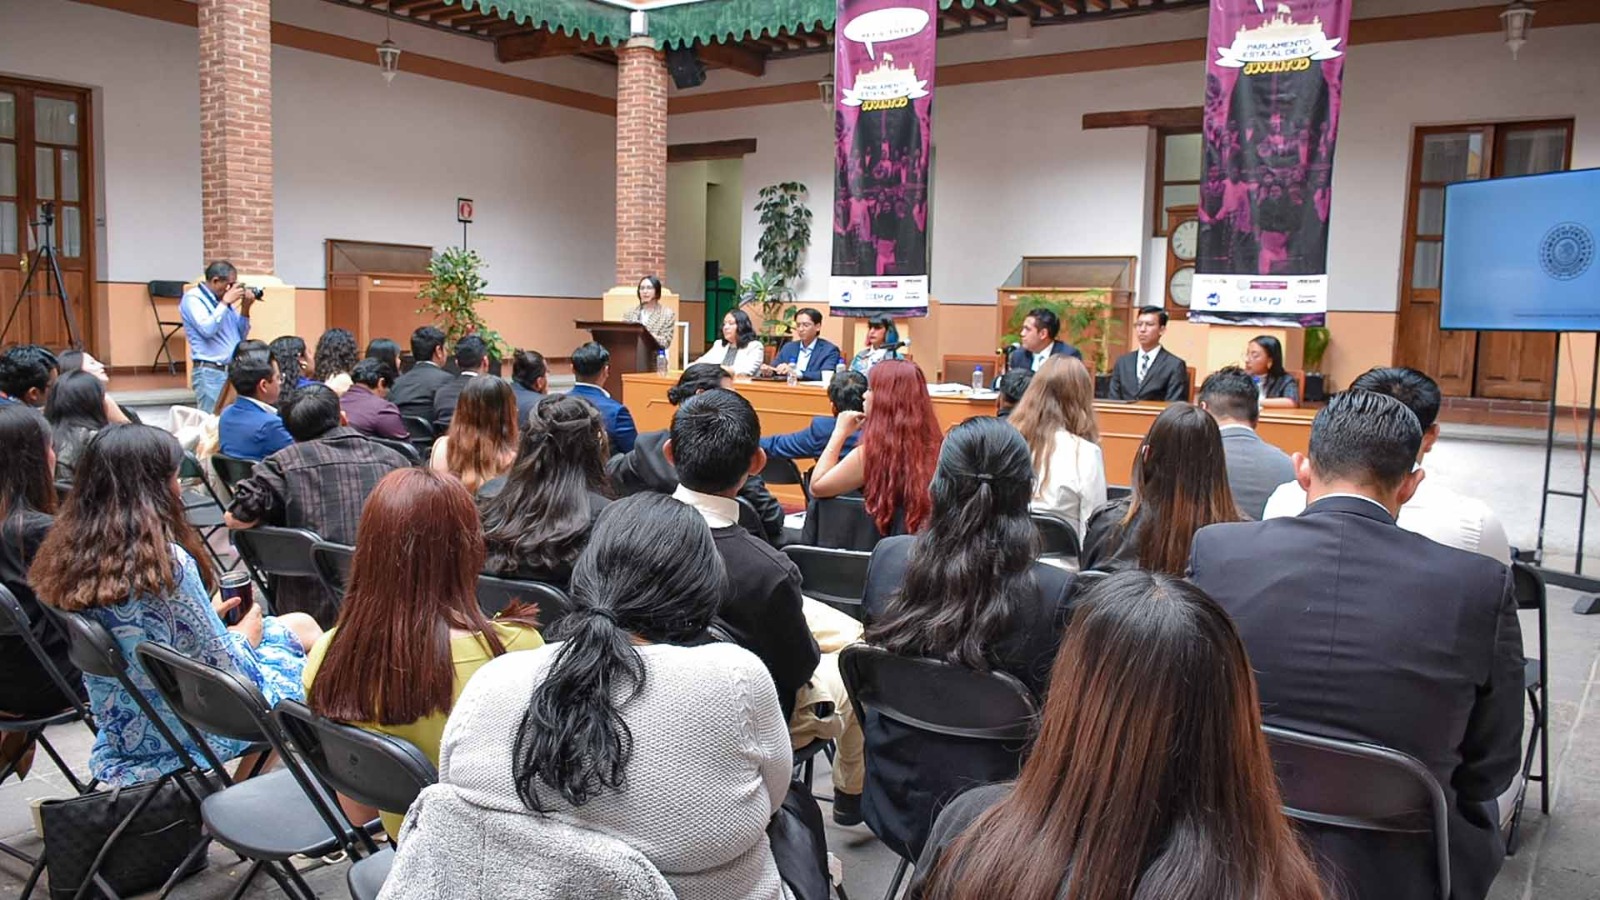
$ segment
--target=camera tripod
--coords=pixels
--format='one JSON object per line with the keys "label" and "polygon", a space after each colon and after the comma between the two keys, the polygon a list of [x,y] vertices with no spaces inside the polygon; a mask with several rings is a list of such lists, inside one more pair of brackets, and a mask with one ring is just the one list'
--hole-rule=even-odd
{"label": "camera tripod", "polygon": [[[60,306],[60,310],[68,332],[68,347],[79,350],[83,347],[76,317],[67,294],[52,237],[55,219],[54,203],[46,202],[41,205],[40,220],[29,224],[36,229],[42,227],[42,238],[39,246],[28,259],[26,277],[7,317],[4,328],[0,328],[0,343],[3,343],[24,302],[30,295],[47,297],[53,292]],[[40,291],[32,290],[35,276],[43,277],[46,281]]]}

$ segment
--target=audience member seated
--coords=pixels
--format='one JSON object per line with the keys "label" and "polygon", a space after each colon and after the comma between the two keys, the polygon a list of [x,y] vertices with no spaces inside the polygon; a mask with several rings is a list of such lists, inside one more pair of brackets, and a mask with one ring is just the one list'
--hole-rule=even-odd
{"label": "audience member seated", "polygon": [[853,357],[849,365],[849,369],[867,375],[871,368],[881,361],[900,358],[900,341],[897,329],[891,317],[885,314],[878,314],[870,317],[867,323],[866,346]]}
{"label": "audience member seated", "polygon": [[[85,351],[76,349],[68,349],[59,354],[58,359],[60,377],[79,371],[84,371],[94,376],[102,386],[104,391],[109,392],[109,375],[103,363]],[[140,421],[138,416],[131,410],[116,403],[106,392],[105,412],[108,423],[123,423]]]}
{"label": "audience member seated", "polygon": [[332,328],[324,332],[318,340],[314,357],[314,380],[328,386],[342,396],[352,383],[351,372],[358,359],[358,348],[353,334],[344,328]]}
{"label": "audience member seated", "polygon": [[[1038,538],[1028,510],[1033,475],[1028,446],[1015,429],[992,418],[972,418],[950,430],[932,480],[933,513],[926,533],[886,538],[873,550],[863,602],[868,624],[864,640],[899,655],[942,660],[981,671],[1004,671],[1020,679],[1036,696],[1043,696],[1069,611],[1074,575],[1038,561]],[[920,853],[938,809],[967,786],[1016,778],[1024,747],[931,736],[866,710],[866,782],[861,804],[868,825],[894,852],[914,860]]]}
{"label": "audience member seated", "polygon": [[734,309],[724,316],[721,328],[721,336],[695,363],[719,365],[732,374],[742,376],[753,376],[759,372],[765,360],[765,346],[757,335],[749,315],[741,309]]}
{"label": "audience member seated", "polygon": [[455,376],[442,368],[446,360],[446,334],[432,325],[417,328],[412,334],[410,342],[414,363],[412,368],[397,378],[388,399],[396,405],[403,416],[417,417],[432,423],[434,416],[434,397],[440,386],[453,380]]}
{"label": "audience member seated", "polygon": [[507,474],[484,485],[477,495],[487,549],[486,572],[508,578],[546,582],[567,589],[573,564],[589,539],[593,521],[610,502],[605,472],[606,438],[598,411],[582,398],[565,394],[548,396],[537,405],[521,432],[519,451]]}
{"label": "audience member seated", "polygon": [[1174,576],[1185,572],[1192,535],[1204,525],[1236,521],[1241,518],[1230,489],[1219,429],[1214,419],[1201,408],[1182,402],[1171,405],[1156,418],[1134,457],[1131,496],[1104,505],[1091,515],[1082,542],[1081,569],[1108,571],[1137,567]]}
{"label": "audience member seated", "polygon": [[55,383],[59,375],[59,363],[55,355],[43,347],[31,344],[9,346],[0,352],[0,395],[11,401],[37,408],[43,407],[50,389]]}
{"label": "audience member seated", "polygon": [[277,361],[266,346],[257,341],[247,340],[240,342],[229,365],[228,378],[238,396],[221,414],[218,425],[219,448],[223,454],[239,459],[258,461],[293,443],[294,438],[285,427],[277,407],[282,389]]}
{"label": "audience member seated", "polygon": [[456,344],[454,357],[459,373],[439,387],[434,396],[432,419],[436,432],[442,434],[447,431],[462,393],[474,379],[487,374],[489,367],[488,347],[485,341],[474,333],[461,338]]}
{"label": "audience member seated", "polygon": [[[1424,478],[1400,510],[1397,525],[1445,545],[1485,555],[1509,566],[1511,560],[1510,546],[1501,520],[1485,502],[1453,491],[1436,475]],[[1394,396],[1410,409],[1423,429],[1423,439],[1417,462],[1421,466],[1441,434],[1437,417],[1443,400],[1436,381],[1420,371],[1404,367],[1375,367],[1353,381],[1350,389],[1369,390]],[[1264,519],[1298,515],[1306,507],[1306,492],[1292,477],[1277,487],[1265,505]]]}
{"label": "audience member seated", "polygon": [[1198,398],[1199,406],[1211,414],[1218,424],[1225,455],[1228,482],[1241,515],[1257,520],[1261,519],[1269,497],[1277,486],[1294,480],[1294,467],[1287,454],[1260,438],[1255,431],[1259,416],[1257,387],[1249,374],[1237,367],[1230,366],[1213,373],[1203,382]]}
{"label": "audience member seated", "polygon": [[518,350],[513,354],[511,386],[516,399],[518,427],[526,425],[533,410],[548,392],[548,368],[545,358],[536,350]]}
{"label": "audience member seated", "polygon": [[381,359],[368,357],[355,364],[351,372],[351,384],[340,398],[340,405],[349,426],[366,435],[396,440],[407,440],[409,435],[397,406],[387,399],[396,378],[393,368]]}
{"label": "audience member seated", "polygon": [[591,341],[573,350],[572,363],[576,383],[570,393],[587,400],[599,410],[603,418],[613,453],[626,453],[632,449],[637,436],[637,430],[631,413],[620,401],[612,397],[603,386],[609,375],[610,354],[602,345]]}
{"label": "audience member seated", "polygon": [[[1295,454],[1296,477],[1312,502],[1299,517],[1204,528],[1195,536],[1189,579],[1219,602],[1236,623],[1257,674],[1266,723],[1390,748],[1415,756],[1433,772],[1447,799],[1453,897],[1483,900],[1505,855],[1496,801],[1518,775],[1523,725],[1523,650],[1510,571],[1493,559],[1440,544],[1396,526],[1395,518],[1424,475],[1414,468],[1424,438],[1418,418],[1400,401],[1383,393],[1356,389],[1335,395],[1313,421],[1308,457]],[[1306,826],[1313,848],[1352,900],[1419,900],[1436,897],[1432,839],[1424,833],[1407,837]]]}
{"label": "audience member seated", "polygon": [[1230,618],[1202,592],[1178,579],[1140,570],[1104,577],[1080,593],[1066,641],[1056,661],[1034,746],[1015,783],[977,787],[960,796],[939,814],[908,895],[929,900],[1104,898],[1272,898],[1276,900],[1321,900],[1319,875],[1282,811],[1278,786],[1261,724],[1251,664]]}
{"label": "audience member seated", "polygon": [[457,412],[444,436],[434,442],[430,464],[433,469],[451,473],[460,479],[468,491],[473,493],[508,470],[517,454],[518,434],[515,399],[509,386],[499,378],[482,377],[473,379],[460,396]]}
{"label": "audience member seated", "polygon": [[806,307],[798,310],[794,315],[791,340],[782,345],[773,358],[772,365],[763,365],[760,370],[764,374],[787,375],[793,373],[799,381],[820,381],[824,372],[833,372],[842,362],[841,351],[836,345],[820,336],[823,314],[814,308]]}
{"label": "audience member seated", "polygon": [[[916,533],[927,523],[931,506],[928,488],[943,438],[921,369],[909,361],[891,360],[872,367],[861,413],[840,412],[835,429],[812,472],[811,490],[814,497],[829,498],[860,490],[865,499],[866,511],[883,535]],[[860,429],[859,450],[841,458],[846,441]]]}
{"label": "audience member seated", "polygon": [[[263,616],[261,602],[253,603],[236,625],[225,626],[220,616],[235,608],[237,600],[211,601],[217,582],[199,535],[187,522],[175,482],[183,452],[173,436],[147,425],[110,425],[89,444],[77,470],[77,480],[28,574],[40,600],[56,609],[83,614],[105,627],[131,665],[134,681],[196,761],[204,761],[169,708],[153,690],[133,651],[143,641],[163,643],[192,659],[232,670],[260,690],[269,706],[286,697],[300,699],[304,653],[322,634],[314,620],[302,614]],[[177,752],[155,735],[136,704],[115,679],[85,674],[85,680],[98,729],[89,760],[91,776],[113,787],[151,780],[185,765]],[[211,736],[208,743],[221,760],[233,759],[249,750],[249,742]]]}
{"label": "audience member seated", "polygon": [[573,574],[573,611],[556,626],[560,642],[493,660],[473,676],[449,717],[441,747],[440,784],[423,792],[399,848],[390,884],[430,883],[434,889],[401,896],[444,896],[463,883],[484,896],[516,896],[528,889],[519,865],[552,820],[619,839],[640,852],[665,877],[678,900],[786,899],[766,830],[789,788],[792,757],[779,705],[758,660],[738,645],[703,642],[724,588],[723,564],[705,524],[693,510],[664,496],[645,494],[624,499],[605,510]]}
{"label": "audience member seated", "polygon": [[[246,529],[260,525],[294,527],[312,531],[331,543],[355,544],[362,506],[375,486],[388,472],[410,465],[400,453],[371,440],[346,425],[337,395],[326,385],[314,384],[293,393],[283,405],[283,421],[297,442],[256,464],[252,475],[233,486],[233,500],[226,517],[229,528]],[[274,579],[274,610],[281,612],[299,611],[312,615],[324,628],[333,623],[338,610],[337,600],[317,578],[279,577]]]}
{"label": "audience member seated", "polygon": [[1065,356],[1048,361],[1037,373],[1009,421],[1019,431],[1029,446],[1035,475],[1031,509],[1056,515],[1069,522],[1079,536],[1086,534],[1089,516],[1107,501],[1107,483],[1096,415],[1093,406],[1094,380],[1080,359]]}
{"label": "audience member seated", "polygon": [[1254,381],[1258,391],[1260,406],[1264,408],[1295,408],[1300,405],[1299,386],[1297,380],[1285,369],[1282,346],[1278,338],[1268,335],[1260,335],[1249,342],[1244,359],[1244,369]]}
{"label": "audience member seated", "polygon": [[1082,353],[1070,344],[1058,339],[1060,320],[1056,313],[1046,308],[1035,308],[1027,313],[1020,328],[1018,345],[1007,355],[1007,368],[1038,372],[1047,360],[1056,356],[1068,356],[1082,359]]}
{"label": "audience member seated", "polygon": [[[619,497],[646,491],[671,495],[679,486],[678,472],[663,451],[670,434],[668,429],[639,435],[632,450],[611,457],[606,467],[611,486]],[[751,504],[761,522],[763,533],[770,543],[779,544],[783,533],[784,510],[759,476],[751,475],[739,490],[739,496]],[[731,389],[733,380],[722,367],[710,364],[693,364],[681,373],[678,383],[668,390],[667,399],[675,407],[694,395],[719,388]]]}
{"label": "audience member seated", "polygon": [[[864,411],[864,398],[867,388],[867,377],[858,372],[848,371],[830,381],[827,392],[833,412],[833,416],[814,416],[806,429],[786,434],[762,437],[761,447],[769,456],[793,459],[814,459],[822,453],[837,424],[837,415],[847,411],[860,412]],[[852,434],[846,440],[842,452],[847,455],[856,445],[859,434]]]}
{"label": "audience member seated", "polygon": [[370,341],[365,351],[363,359],[377,359],[385,363],[395,372],[397,377],[402,368],[401,351],[400,345],[390,338],[377,338]]}
{"label": "audience member seated", "polygon": [[1108,394],[1108,399],[1122,401],[1186,401],[1189,396],[1189,375],[1185,361],[1160,346],[1170,317],[1164,309],[1152,305],[1140,308],[1135,321],[1134,332],[1139,348],[1118,358],[1113,367]]}
{"label": "audience member seated", "polygon": [[[0,457],[0,581],[16,598],[31,623],[31,631],[68,682],[82,690],[77,670],[68,658],[66,638],[43,613],[28,578],[29,568],[52,523],[58,500],[52,481],[53,466],[50,429],[37,411],[13,402],[0,407],[0,445],[7,449]],[[17,635],[0,635],[0,716],[47,716],[68,707],[69,702]],[[0,763],[15,759],[25,736],[19,733],[0,739]]]}
{"label": "audience member seated", "polygon": [[307,346],[303,338],[293,335],[276,337],[268,346],[273,359],[277,362],[281,387],[280,397],[286,397],[293,390],[315,383],[307,374],[310,368],[307,357]]}
{"label": "audience member seated", "polygon": [[737,496],[743,480],[764,468],[766,457],[759,447],[760,425],[755,410],[746,399],[731,391],[715,388],[683,400],[674,415],[665,457],[675,465],[680,484],[672,496],[698,511],[710,527],[716,549],[727,569],[728,589],[716,617],[737,643],[755,653],[769,670],[786,723],[794,711],[796,692],[811,679],[821,655],[803,614],[800,573],[792,560],[739,526]]}
{"label": "audience member seated", "polygon": [[1024,368],[1015,368],[1007,371],[996,381],[996,417],[1002,419],[1009,418],[1031,384],[1034,374],[1033,370]]}
{"label": "audience member seated", "polygon": [[49,391],[43,413],[51,426],[56,460],[53,478],[60,485],[70,485],[74,478],[74,469],[87,443],[103,428],[109,424],[106,413],[106,396],[101,382],[88,371],[76,371],[61,377]]}
{"label": "audience member seated", "polygon": [[[487,619],[479,607],[474,586],[485,556],[480,524],[472,499],[455,479],[425,469],[409,468],[389,473],[378,483],[361,513],[360,536],[338,622],[310,651],[304,672],[307,704],[320,715],[409,741],[437,765],[447,717],[472,675],[488,661],[509,652],[539,648],[543,643],[531,620]],[[397,838],[404,809],[384,812],[385,830]],[[345,801],[357,821],[370,821],[375,812]]]}

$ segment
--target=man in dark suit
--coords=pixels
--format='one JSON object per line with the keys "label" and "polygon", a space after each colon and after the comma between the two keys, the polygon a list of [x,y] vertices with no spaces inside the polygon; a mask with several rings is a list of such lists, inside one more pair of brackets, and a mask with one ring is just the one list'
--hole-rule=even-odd
{"label": "man in dark suit", "polygon": [[788,375],[792,370],[800,381],[820,381],[822,372],[833,371],[842,361],[840,350],[836,345],[819,336],[823,315],[815,308],[801,308],[795,315],[793,329],[794,339],[787,342],[778,350],[771,365],[762,365],[762,374]]}
{"label": "man in dark suit", "polygon": [[[867,387],[867,377],[859,372],[848,371],[832,380],[827,390],[833,412],[832,416],[814,416],[805,430],[785,434],[766,436],[761,439],[761,447],[769,457],[782,457],[792,459],[813,459],[819,456],[833,433],[838,415],[845,411],[864,412],[864,398]],[[853,433],[844,444],[846,453],[855,447],[858,435]]]}
{"label": "man in dark suit", "polygon": [[437,434],[444,434],[448,428],[461,394],[471,379],[486,375],[489,366],[488,349],[485,341],[475,333],[463,337],[457,342],[454,355],[459,374],[439,386],[434,396],[431,418]]}
{"label": "man in dark suit", "polygon": [[547,362],[540,352],[529,350],[518,350],[513,354],[511,386],[516,399],[519,428],[525,427],[529,416],[548,391]]}
{"label": "man in dark suit", "polygon": [[232,404],[222,411],[218,426],[219,449],[225,455],[239,459],[258,461],[295,442],[276,409],[281,389],[277,364],[266,345],[259,341],[246,340],[239,343],[229,364],[228,377],[238,395]]}
{"label": "man in dark suit", "polygon": [[1126,401],[1186,401],[1189,396],[1189,375],[1185,361],[1166,350],[1159,344],[1168,324],[1168,314],[1161,307],[1147,306],[1139,310],[1134,329],[1139,348],[1120,357],[1114,365],[1108,393],[1108,399]]}
{"label": "man in dark suit", "polygon": [[1028,312],[1021,327],[1019,345],[1007,356],[1007,369],[1026,369],[1036,372],[1049,357],[1060,354],[1082,359],[1082,353],[1070,344],[1057,339],[1060,327],[1059,317],[1049,309],[1037,308]]}
{"label": "man in dark suit", "polygon": [[610,354],[602,345],[591,341],[573,351],[572,362],[576,383],[570,393],[591,402],[601,414],[610,440],[612,453],[625,453],[632,450],[637,436],[637,429],[630,412],[620,401],[614,398],[601,386],[608,377]]}
{"label": "man in dark suit", "polygon": [[[1293,455],[1298,480],[1312,501],[1299,517],[1208,526],[1195,534],[1189,577],[1226,609],[1238,627],[1257,677],[1264,721],[1269,724],[1346,740],[1376,743],[1414,756],[1431,770],[1447,798],[1453,899],[1482,900],[1499,869],[1505,851],[1494,803],[1518,774],[1523,722],[1523,652],[1510,574],[1506,566],[1481,555],[1443,546],[1395,525],[1395,516],[1425,475],[1413,467],[1424,435],[1416,416],[1398,400],[1382,393],[1354,390],[1336,395],[1314,420],[1308,456]],[[1322,863],[1354,900],[1422,900],[1437,897],[1431,838],[1307,826],[1304,830]]]}
{"label": "man in dark suit", "polygon": [[1221,433],[1229,485],[1239,510],[1253,520],[1261,520],[1268,499],[1279,486],[1295,479],[1294,468],[1289,456],[1280,449],[1264,441],[1255,431],[1259,416],[1259,391],[1251,376],[1240,367],[1230,366],[1218,370],[1205,380],[1198,396],[1199,405],[1216,419]]}
{"label": "man in dark suit", "polygon": [[414,330],[410,341],[414,364],[413,368],[398,377],[391,388],[388,399],[396,405],[403,416],[421,418],[432,423],[434,411],[434,395],[440,387],[455,377],[442,368],[446,360],[446,334],[434,326],[424,326]]}

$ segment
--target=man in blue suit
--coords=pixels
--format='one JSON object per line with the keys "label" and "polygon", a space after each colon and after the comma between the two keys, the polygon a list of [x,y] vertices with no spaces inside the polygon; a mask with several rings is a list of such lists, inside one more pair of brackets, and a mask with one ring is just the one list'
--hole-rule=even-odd
{"label": "man in blue suit", "polygon": [[229,364],[228,377],[238,395],[234,402],[222,412],[219,423],[219,443],[222,454],[239,459],[259,461],[277,451],[294,443],[276,408],[280,393],[279,370],[266,345],[260,341],[246,340],[239,344]]}
{"label": "man in blue suit", "polygon": [[589,401],[601,414],[606,431],[610,439],[612,453],[628,453],[633,447],[638,434],[631,412],[620,402],[615,399],[601,386],[609,374],[609,352],[598,343],[589,342],[576,349],[572,355],[572,366],[577,383],[570,393]]}
{"label": "man in blue suit", "polygon": [[[835,427],[837,416],[844,411],[864,412],[864,398],[867,388],[867,377],[859,372],[848,371],[832,381],[827,389],[834,416],[815,416],[806,429],[792,433],[762,437],[760,447],[771,457],[783,457],[791,459],[817,458],[826,447]],[[844,448],[846,453],[854,448],[859,434],[852,434],[846,441]]]}
{"label": "man in blue suit", "polygon": [[1082,353],[1070,344],[1056,339],[1060,329],[1059,317],[1053,312],[1042,307],[1029,311],[1020,330],[1020,346],[1008,355],[1007,369],[1028,369],[1036,373],[1048,358],[1060,354],[1082,359]]}
{"label": "man in blue suit", "polygon": [[795,339],[786,343],[779,349],[770,366],[763,365],[762,374],[788,375],[792,370],[800,381],[820,381],[822,372],[831,371],[843,361],[839,348],[819,335],[823,315],[815,308],[802,308],[796,313],[792,332]]}

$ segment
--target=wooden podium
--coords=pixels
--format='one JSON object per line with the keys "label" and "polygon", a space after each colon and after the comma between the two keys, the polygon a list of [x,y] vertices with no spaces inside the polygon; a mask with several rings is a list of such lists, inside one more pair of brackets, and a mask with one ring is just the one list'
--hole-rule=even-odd
{"label": "wooden podium", "polygon": [[622,398],[622,375],[634,373],[654,373],[657,354],[661,348],[657,341],[643,325],[617,321],[575,320],[575,327],[590,331],[594,341],[606,348],[610,355],[610,374],[603,387],[614,398]]}

